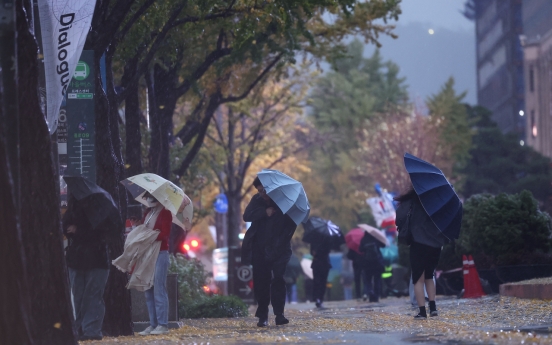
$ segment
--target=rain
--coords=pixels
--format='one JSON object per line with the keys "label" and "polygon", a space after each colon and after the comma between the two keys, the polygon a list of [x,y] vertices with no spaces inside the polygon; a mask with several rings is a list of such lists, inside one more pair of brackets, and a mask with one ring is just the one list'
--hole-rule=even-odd
{"label": "rain", "polygon": [[414,344],[552,344],[552,163],[550,65],[552,41],[552,2],[545,0],[266,0],[4,0],[0,6],[0,234],[0,277],[0,344],[18,345],[137,344]]}

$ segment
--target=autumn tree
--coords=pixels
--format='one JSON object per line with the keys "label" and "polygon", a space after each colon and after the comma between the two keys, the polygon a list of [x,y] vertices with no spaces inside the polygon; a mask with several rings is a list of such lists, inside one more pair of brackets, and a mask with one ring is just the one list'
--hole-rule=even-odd
{"label": "autumn tree", "polygon": [[426,115],[417,110],[413,110],[410,114],[389,114],[377,126],[375,131],[362,130],[357,137],[359,141],[357,174],[356,178],[359,185],[378,182],[389,190],[402,193],[410,184],[410,178],[404,167],[403,154],[407,152],[436,165],[446,173],[450,173],[452,166],[447,165],[448,157],[443,155],[443,151],[439,149],[439,127]]}
{"label": "autumn tree", "polygon": [[[367,136],[377,131],[378,124],[388,112],[401,112],[406,108],[408,99],[404,78],[399,77],[399,67],[391,61],[383,61],[378,50],[368,59],[363,56],[364,44],[357,40],[350,43],[344,55],[332,61],[332,70],[323,75],[314,86],[311,97],[311,108],[309,118],[326,139],[325,144],[316,147],[310,154],[310,165],[312,173],[307,182],[311,196],[313,212],[331,219],[342,227],[352,227],[356,225],[362,211],[367,190],[368,181],[356,184],[359,166],[358,150],[363,146],[358,135],[365,131]],[[332,194],[332,199],[324,197]]]}
{"label": "autumn tree", "polygon": [[301,119],[310,77],[309,69],[293,69],[291,75],[279,81],[268,81],[255,88],[251,96],[240,102],[230,104],[219,108],[213,118],[213,124],[207,134],[204,150],[210,158],[210,164],[214,175],[218,177],[219,183],[228,199],[228,232],[229,246],[236,246],[238,242],[238,235],[242,228],[242,214],[243,204],[248,202],[246,195],[252,191],[251,184],[257,172],[264,168],[275,168],[284,165],[294,167],[291,174],[296,176],[302,165],[298,159],[298,155],[312,144],[311,137],[305,133],[309,130],[306,123],[302,123]]}

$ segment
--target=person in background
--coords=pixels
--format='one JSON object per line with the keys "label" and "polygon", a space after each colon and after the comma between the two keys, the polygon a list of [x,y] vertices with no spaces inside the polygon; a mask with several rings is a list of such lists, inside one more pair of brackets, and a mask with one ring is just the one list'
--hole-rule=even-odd
{"label": "person in background", "polygon": [[363,253],[365,280],[365,290],[369,297],[369,302],[379,302],[379,297],[381,296],[382,284],[382,274],[384,271],[384,263],[382,254],[379,248],[386,247],[383,243],[367,232],[366,231],[361,241],[359,248]]}
{"label": "person in background", "polygon": [[313,260],[311,266],[313,270],[313,298],[317,308],[323,308],[323,302],[326,289],[329,271],[332,267],[330,261],[329,255],[331,250],[329,244],[322,242],[321,243],[311,244],[310,249],[311,255],[313,256]]}
{"label": "person in background", "polygon": [[354,275],[352,271],[351,270],[351,266],[349,266],[347,270],[344,269],[341,273],[340,281],[343,287],[344,296],[344,300],[351,300],[353,297],[352,290],[352,286],[354,279]]}
{"label": "person in background", "polygon": [[351,249],[350,248],[347,254],[347,258],[352,261],[353,273],[354,277],[355,293],[355,298],[360,301],[362,294],[361,279],[363,279],[364,275],[363,256],[357,252]]}
{"label": "person in background", "polygon": [[160,249],[155,266],[154,281],[153,287],[145,291],[146,302],[150,321],[150,325],[143,331],[138,334],[143,335],[160,335],[169,333],[168,326],[168,311],[169,307],[166,281],[170,262],[168,248],[169,250],[168,241],[170,235],[172,223],[172,214],[155,198],[150,194],[146,192],[143,197],[149,206],[144,215],[143,224],[153,230],[160,231],[157,240],[161,242]]}
{"label": "person in background", "polygon": [[245,210],[243,216],[244,222],[252,222],[245,235],[242,245],[242,259],[241,263],[247,265],[251,263],[253,267],[253,278],[255,298],[258,304],[255,316],[259,319],[257,327],[268,327],[268,306],[272,304],[276,325],[288,324],[289,320],[284,315],[284,310],[286,298],[286,284],[284,278],[286,267],[292,255],[291,240],[296,228],[296,224],[288,215],[284,214],[267,194],[258,177],[252,182],[258,192],[252,198]]}
{"label": "person in background", "polygon": [[105,306],[103,296],[109,273],[109,262],[105,231],[101,227],[93,228],[85,212],[88,206],[85,201],[79,201],[70,194],[68,201],[68,207],[63,217],[62,224],[63,233],[68,238],[68,245],[66,249],[66,257],[75,312],[75,323],[80,340],[102,340],[102,325],[105,312]]}
{"label": "person in background", "polygon": [[[403,227],[407,226],[412,236],[412,242],[410,246],[410,261],[412,272],[412,282],[414,285],[414,292],[419,309],[419,313],[413,318],[418,319],[423,319],[427,318],[427,312],[425,307],[424,286],[427,292],[431,317],[438,316],[435,302],[436,290],[434,279],[434,273],[438,263],[442,246],[449,241],[435,225],[424,209],[412,185],[408,190],[394,199],[399,202],[397,213],[396,223],[399,230]],[[410,211],[410,218],[408,215]]]}
{"label": "person in background", "polygon": [[292,255],[286,267],[284,275],[284,279],[286,284],[286,288],[287,302],[290,303],[297,303],[296,288],[296,282],[298,277],[301,272],[300,265],[299,261],[295,255]]}

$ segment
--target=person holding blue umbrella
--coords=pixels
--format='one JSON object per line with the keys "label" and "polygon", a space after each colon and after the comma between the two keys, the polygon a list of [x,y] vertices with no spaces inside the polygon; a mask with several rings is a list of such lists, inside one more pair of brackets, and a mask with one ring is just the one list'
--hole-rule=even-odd
{"label": "person holding blue umbrella", "polygon": [[306,195],[301,184],[288,176],[276,170],[262,170],[253,182],[253,186],[257,189],[258,193],[253,196],[243,215],[243,221],[252,223],[244,237],[242,245],[242,264],[253,264],[253,279],[255,299],[258,305],[255,315],[259,320],[256,326],[263,327],[268,326],[269,305],[272,304],[276,325],[283,325],[290,322],[284,315],[284,310],[286,298],[286,286],[284,276],[285,271],[292,254],[291,245],[291,239],[299,222],[306,220],[310,209]]}
{"label": "person holding blue umbrella", "polygon": [[440,255],[442,246],[459,236],[462,214],[462,205],[452,186],[440,169],[425,161],[406,152],[404,158],[405,168],[409,174],[412,184],[406,192],[394,198],[399,204],[396,213],[396,224],[399,230],[399,239],[407,234],[407,242],[410,246],[410,260],[412,271],[412,281],[414,285],[414,291],[419,309],[416,319],[424,319],[428,317],[425,306],[424,285],[427,292],[429,301],[430,317],[438,316],[435,301],[436,290],[433,277]]}

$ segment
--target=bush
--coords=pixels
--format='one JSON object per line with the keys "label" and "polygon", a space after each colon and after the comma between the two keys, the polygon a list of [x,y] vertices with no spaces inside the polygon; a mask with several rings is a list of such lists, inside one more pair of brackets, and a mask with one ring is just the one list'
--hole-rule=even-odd
{"label": "bush", "polygon": [[480,194],[470,197],[464,204],[464,213],[461,233],[456,248],[457,255],[472,254],[479,268],[489,268],[496,265],[512,265],[549,263],[551,256],[550,252],[552,248],[550,215],[539,210],[537,201],[529,191],[523,191],[517,194],[500,194],[496,196],[488,194]]}
{"label": "bush", "polygon": [[192,304],[207,298],[202,287],[206,284],[207,275],[202,264],[198,260],[185,258],[182,254],[176,254],[176,256],[170,256],[170,265],[169,272],[178,274],[178,290],[179,294],[178,307],[178,313],[180,318],[184,318],[187,317],[188,309]]}
{"label": "bush", "polygon": [[210,297],[205,294],[203,288],[206,284],[207,275],[202,263],[195,259],[188,259],[178,253],[176,256],[170,256],[170,265],[169,272],[178,274],[178,289],[179,293],[178,308],[179,318],[212,318],[235,317],[247,316],[248,312],[248,308],[246,304],[238,298],[234,296],[216,296]]}
{"label": "bush", "polygon": [[204,298],[197,302],[193,303],[186,308],[186,318],[219,318],[240,317],[244,317],[248,316],[248,306],[239,298],[235,296],[224,296],[214,295],[216,296]]}

